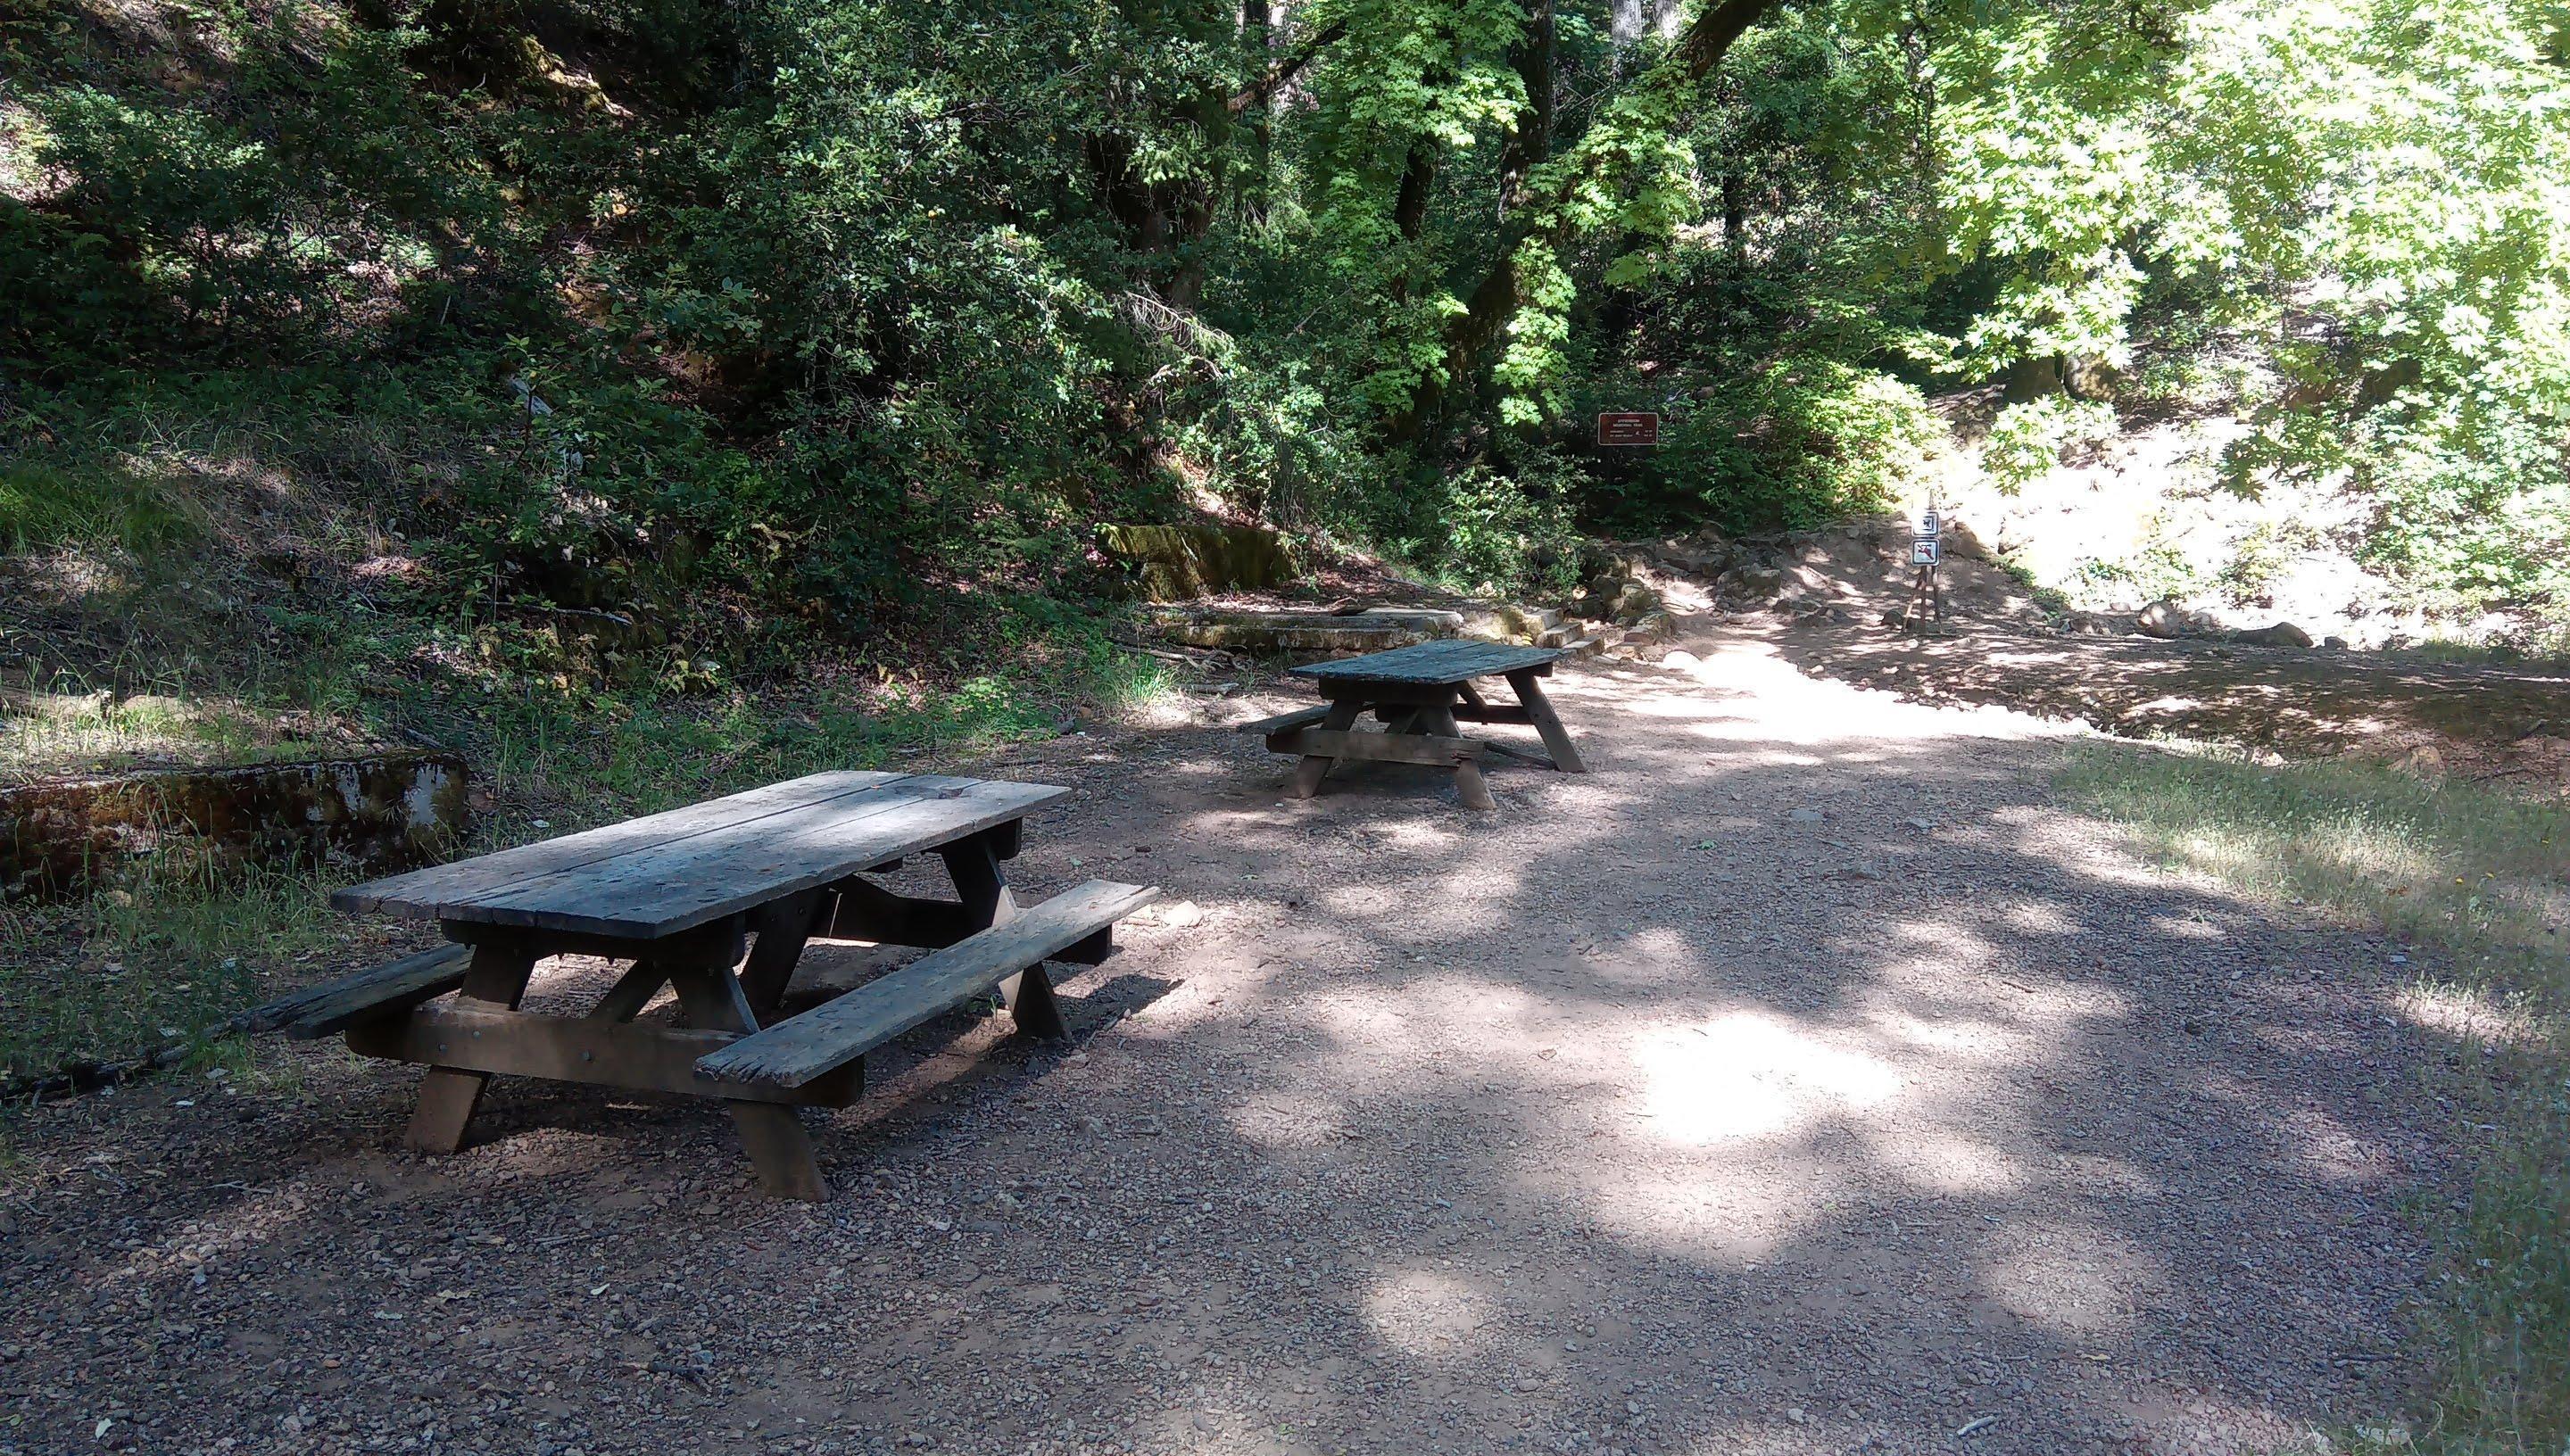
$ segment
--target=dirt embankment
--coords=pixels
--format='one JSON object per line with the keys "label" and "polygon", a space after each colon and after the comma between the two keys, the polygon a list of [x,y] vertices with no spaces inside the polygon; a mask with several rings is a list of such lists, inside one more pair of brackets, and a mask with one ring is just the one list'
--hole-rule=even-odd
{"label": "dirt embankment", "polygon": [[[2436,661],[2415,653],[2270,646],[2209,637],[2156,638],[2132,632],[2130,619],[2054,611],[1965,535],[1942,567],[1946,615],[1940,627],[1920,632],[1892,623],[1910,598],[1909,526],[1888,520],[1763,544],[1764,560],[1747,560],[1742,546],[1670,542],[1629,548],[1667,576],[1672,601],[1685,599],[1688,578],[1709,589],[1706,607],[1681,619],[1683,628],[1723,624],[1759,632],[1806,672],[1857,682],[1921,702],[2000,705],[2087,723],[2115,735],[2219,738],[2296,757],[2353,755],[2432,774],[2456,773],[2541,793],[2570,794],[2570,672],[2556,667]],[[1700,568],[1718,555],[1720,572],[1706,577]]]}

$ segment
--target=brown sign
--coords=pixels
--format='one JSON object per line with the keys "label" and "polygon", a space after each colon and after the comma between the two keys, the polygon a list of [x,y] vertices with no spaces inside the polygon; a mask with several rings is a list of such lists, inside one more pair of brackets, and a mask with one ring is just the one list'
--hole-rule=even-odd
{"label": "brown sign", "polygon": [[1601,446],[1655,446],[1658,439],[1660,415],[1649,412],[1606,412],[1597,416],[1597,444]]}

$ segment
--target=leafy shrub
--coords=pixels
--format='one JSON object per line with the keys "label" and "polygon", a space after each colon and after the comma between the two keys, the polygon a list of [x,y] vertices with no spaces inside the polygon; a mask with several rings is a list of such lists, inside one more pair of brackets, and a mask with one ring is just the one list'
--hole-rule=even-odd
{"label": "leafy shrub", "polygon": [[1887,505],[1906,488],[1922,481],[1946,445],[1946,429],[1916,388],[1880,372],[1824,357],[1796,357],[1777,363],[1740,385],[1724,387],[1663,425],[1662,443],[1647,469],[1660,499],[1687,502],[1696,518],[1733,534],[1814,527]]}

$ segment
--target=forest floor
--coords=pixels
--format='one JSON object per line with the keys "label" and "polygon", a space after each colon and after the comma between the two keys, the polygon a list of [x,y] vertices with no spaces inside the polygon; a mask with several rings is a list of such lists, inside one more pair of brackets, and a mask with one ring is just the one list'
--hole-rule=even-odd
{"label": "forest floor", "polygon": [[[1439,777],[1381,767],[1285,801],[1287,763],[1221,726],[1292,704],[1285,690],[1198,702],[1190,723],[1070,735],[945,767],[1076,787],[1032,823],[1017,878],[1037,895],[1096,874],[1163,885],[1170,903],[1127,929],[1123,953],[1063,984],[1076,1036],[1067,1047],[1018,1044],[999,1020],[931,1022],[882,1056],[864,1101],[813,1120],[835,1198],[813,1207],[757,1198],[726,1121],[704,1106],[514,1082],[494,1092],[467,1152],[426,1161],[394,1151],[416,1074],[319,1045],[267,1048],[230,1076],[163,1080],[27,1112],[0,1196],[0,1450],[632,1452],[947,1451],[2197,1452],[2317,1449],[2410,1407],[2410,1312],[2432,1263],[2406,1209],[2459,1196],[2438,1074],[2473,1038],[2416,1005],[2410,947],[2170,875],[2052,792],[2068,730],[2002,708],[1922,704],[1795,670],[1797,640],[1730,625],[1690,637],[1680,667],[1566,665],[1554,694],[1596,771],[1583,778],[1499,768],[1497,814],[1465,814]],[[605,967],[570,960],[543,973],[538,1000],[596,984]],[[807,985],[863,974],[863,950],[817,947]]]}

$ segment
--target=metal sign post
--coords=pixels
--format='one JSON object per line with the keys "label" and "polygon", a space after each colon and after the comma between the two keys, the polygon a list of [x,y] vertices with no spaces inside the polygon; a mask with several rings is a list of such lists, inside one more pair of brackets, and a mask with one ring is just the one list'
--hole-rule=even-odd
{"label": "metal sign post", "polygon": [[1918,533],[1913,542],[1911,557],[1914,575],[1910,596],[1903,613],[1904,629],[1917,629],[1929,614],[1941,626],[1943,619],[1940,567],[1941,559],[1941,523],[1938,513],[1931,507],[1922,517]]}

